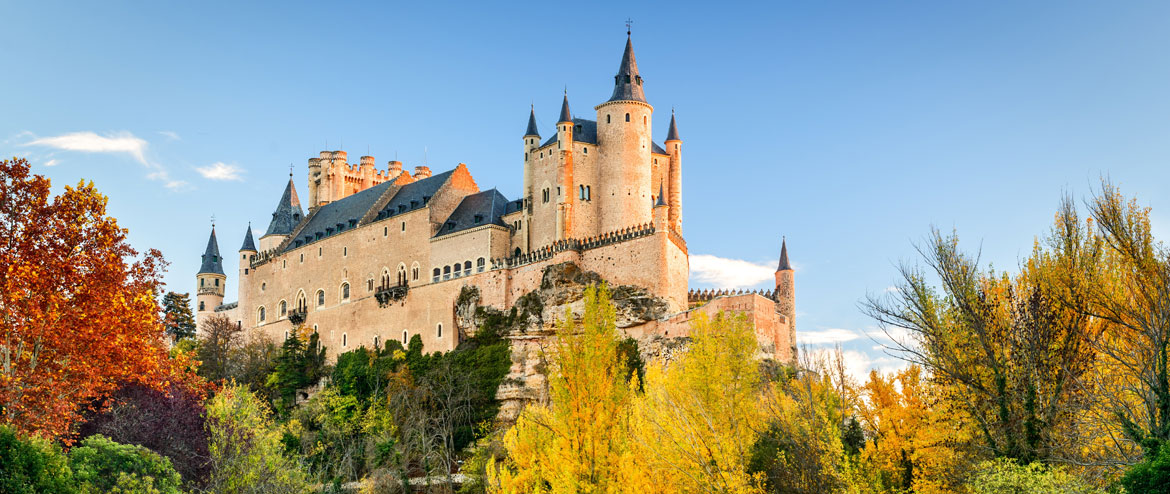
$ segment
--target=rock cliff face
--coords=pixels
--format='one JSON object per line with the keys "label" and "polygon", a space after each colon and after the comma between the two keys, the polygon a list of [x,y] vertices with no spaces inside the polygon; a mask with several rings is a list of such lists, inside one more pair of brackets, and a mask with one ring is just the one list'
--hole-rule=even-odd
{"label": "rock cliff face", "polygon": [[[520,297],[514,306],[505,311],[481,305],[477,287],[465,287],[455,306],[456,320],[461,334],[472,334],[481,330],[499,331],[510,341],[512,350],[512,368],[497,392],[497,398],[501,400],[500,420],[514,421],[526,403],[532,402],[548,401],[547,366],[547,353],[551,348],[557,321],[563,319],[569,309],[574,320],[579,321],[583,313],[585,288],[604,282],[597,273],[584,271],[574,263],[566,262],[545,268],[539,289]],[[666,301],[655,297],[639,287],[620,285],[609,287],[619,329],[631,335],[648,335],[638,338],[639,351],[645,361],[671,359],[678,350],[684,347],[689,339],[652,335],[653,331],[638,331],[646,326],[656,324],[667,316],[668,307]]]}

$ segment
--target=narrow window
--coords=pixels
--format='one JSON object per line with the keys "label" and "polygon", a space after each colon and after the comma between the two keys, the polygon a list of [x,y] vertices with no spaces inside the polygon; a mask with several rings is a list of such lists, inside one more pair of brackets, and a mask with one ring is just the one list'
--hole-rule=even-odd
{"label": "narrow window", "polygon": [[644,115],[643,117],[643,121],[644,125],[648,123],[647,116]]}
{"label": "narrow window", "polygon": [[205,279],[200,278],[200,287],[204,287],[205,283]]}
{"label": "narrow window", "polygon": [[445,280],[450,279],[451,266],[444,266],[443,271],[443,279]]}
{"label": "narrow window", "polygon": [[219,281],[220,281],[219,279],[215,279],[215,286],[218,287],[219,285]]}
{"label": "narrow window", "polygon": [[325,303],[325,295],[323,290],[319,290],[317,293],[317,299],[318,307],[322,307]]}
{"label": "narrow window", "polygon": [[485,268],[486,264],[486,262],[485,258],[481,257],[479,258],[478,258],[476,262],[477,266],[477,272],[483,272]]}
{"label": "narrow window", "polygon": [[469,260],[468,260],[464,262],[464,271],[469,274],[471,273],[472,265],[471,261]]}
{"label": "narrow window", "polygon": [[343,257],[347,257],[347,247],[343,247]]}
{"label": "narrow window", "polygon": [[461,276],[461,264],[456,262],[453,266],[454,276],[455,277],[457,278]]}
{"label": "narrow window", "polygon": [[374,336],[373,341],[373,345],[375,350],[379,349],[379,336]]}
{"label": "narrow window", "polygon": [[350,297],[350,286],[347,282],[342,285],[342,299],[347,301]]}
{"label": "narrow window", "polygon": [[319,247],[318,254],[319,257],[321,257],[323,253],[323,248],[321,247]]}
{"label": "narrow window", "polygon": [[419,267],[417,266],[413,266],[412,269],[412,281],[417,281],[419,278]]}
{"label": "narrow window", "polygon": [[282,268],[287,268],[287,260],[283,260],[282,263]]}
{"label": "narrow window", "polygon": [[442,338],[443,334],[443,327],[442,323],[438,323],[440,324],[437,324],[437,338]]}
{"label": "narrow window", "polygon": [[266,290],[266,282],[263,282],[261,286],[261,290],[262,292]]}
{"label": "narrow window", "polygon": [[344,347],[348,346],[347,345],[347,333],[343,333],[342,338],[342,342],[341,346]]}
{"label": "narrow window", "polygon": [[630,115],[631,114],[627,113],[625,115],[625,120],[626,122],[630,122]]}
{"label": "narrow window", "polygon": [[402,342],[405,347],[408,343],[408,332],[407,330],[403,330],[402,335]]}
{"label": "narrow window", "polygon": [[585,190],[586,194],[586,200],[591,200],[591,186],[586,186]]}
{"label": "narrow window", "polygon": [[244,270],[244,274],[246,275],[249,274],[249,268],[245,268]]}
{"label": "narrow window", "polygon": [[401,231],[405,232],[405,223],[404,220],[401,224]]}
{"label": "narrow window", "polygon": [[433,282],[438,282],[440,279],[440,269],[436,267],[433,271]]}
{"label": "narrow window", "polygon": [[282,317],[286,316],[287,312],[287,304],[286,302],[282,300],[279,305],[280,316]]}
{"label": "narrow window", "polygon": [[265,320],[265,307],[261,306],[258,311],[258,318],[259,322],[264,322]]}
{"label": "narrow window", "polygon": [[304,262],[304,255],[302,252],[299,256],[299,260],[301,264],[302,263]]}
{"label": "narrow window", "polygon": [[199,304],[199,311],[204,311],[205,309],[205,303],[202,301],[200,301]]}
{"label": "narrow window", "polygon": [[607,124],[611,123],[611,116],[607,114],[606,117],[606,122]]}
{"label": "narrow window", "polygon": [[284,339],[287,340],[288,340],[289,336],[289,332],[287,331],[285,331],[284,334]]}
{"label": "narrow window", "polygon": [[388,227],[384,227],[384,237],[388,236]]}
{"label": "narrow window", "polygon": [[583,149],[583,154],[587,154],[588,150],[587,146],[586,148],[585,146]]}

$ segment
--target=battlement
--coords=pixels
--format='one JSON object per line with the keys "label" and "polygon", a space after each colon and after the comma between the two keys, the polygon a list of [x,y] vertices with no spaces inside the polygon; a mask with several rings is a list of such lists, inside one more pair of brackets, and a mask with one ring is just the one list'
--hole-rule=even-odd
{"label": "battlement", "polygon": [[693,290],[688,291],[688,304],[691,305],[705,303],[719,297],[745,295],[752,294],[759,295],[765,298],[775,300],[775,290],[765,290],[761,289],[755,290],[741,290],[715,289]]}
{"label": "battlement", "polygon": [[646,223],[596,236],[579,239],[566,239],[557,241],[550,245],[521,255],[492,260],[492,269],[512,268],[549,259],[559,253],[571,250],[580,252],[652,235],[658,230],[652,223]]}

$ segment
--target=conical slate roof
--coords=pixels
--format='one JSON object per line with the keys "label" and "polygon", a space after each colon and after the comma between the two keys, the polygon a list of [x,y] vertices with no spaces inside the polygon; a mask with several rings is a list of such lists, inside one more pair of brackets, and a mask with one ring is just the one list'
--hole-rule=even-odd
{"label": "conical slate roof", "polygon": [[530,116],[525,136],[534,136],[539,137],[539,135],[535,118],[534,108],[532,108],[530,112]]}
{"label": "conical slate roof", "polygon": [[658,192],[658,197],[655,206],[665,206],[666,204],[664,197],[664,188],[662,183],[660,183],[660,188]]}
{"label": "conical slate roof", "polygon": [[222,259],[219,252],[215,231],[213,226],[204,254],[201,256],[202,262],[198,275],[207,273],[225,275],[222,266]]}
{"label": "conical slate roof", "polygon": [[679,136],[676,124],[675,115],[672,109],[672,114],[667,137],[666,136],[666,141],[681,140]]}
{"label": "conical slate roof", "polygon": [[570,113],[569,104],[567,97],[567,91],[563,100],[559,118],[557,123],[566,123],[564,122],[572,123],[572,118]]}
{"label": "conical slate roof", "polygon": [[786,246],[786,239],[782,239],[782,247],[777,270],[780,271],[789,270],[793,270],[789,262]]}
{"label": "conical slate roof", "polygon": [[265,235],[290,235],[294,229],[304,215],[291,176],[279,203],[276,210],[272,215],[272,219]]}
{"label": "conical slate roof", "polygon": [[254,242],[253,237],[252,231],[249,223],[245,236],[245,238],[242,246],[239,250],[242,252],[247,251],[256,252],[257,250]]}
{"label": "conical slate roof", "polygon": [[631,101],[646,102],[642,86],[642,78],[639,76],[633,49],[631,38],[628,36],[622,60],[617,75],[615,75],[615,87],[612,96],[608,101]]}

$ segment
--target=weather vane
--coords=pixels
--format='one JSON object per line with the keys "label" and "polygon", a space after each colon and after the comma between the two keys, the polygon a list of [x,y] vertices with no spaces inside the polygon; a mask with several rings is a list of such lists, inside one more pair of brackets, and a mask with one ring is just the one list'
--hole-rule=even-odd
{"label": "weather vane", "polygon": [[211,223],[213,230],[215,226],[215,216],[213,213],[211,216]]}
{"label": "weather vane", "polygon": [[627,35],[629,36],[631,33],[631,28],[633,21],[632,19],[628,18],[627,19],[625,23],[625,24],[627,28]]}

